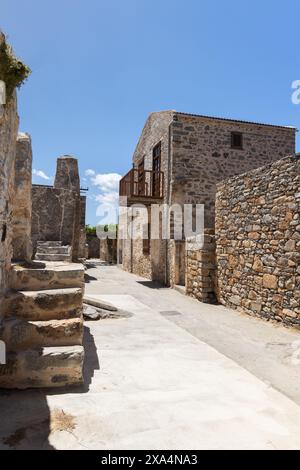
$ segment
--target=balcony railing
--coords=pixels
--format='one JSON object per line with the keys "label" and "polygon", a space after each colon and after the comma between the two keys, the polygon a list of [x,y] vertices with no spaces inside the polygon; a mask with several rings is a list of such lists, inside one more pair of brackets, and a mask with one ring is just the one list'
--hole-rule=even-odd
{"label": "balcony railing", "polygon": [[164,194],[164,173],[150,170],[131,169],[120,181],[119,192],[120,196],[126,196],[129,198],[148,198],[159,199],[163,198]]}

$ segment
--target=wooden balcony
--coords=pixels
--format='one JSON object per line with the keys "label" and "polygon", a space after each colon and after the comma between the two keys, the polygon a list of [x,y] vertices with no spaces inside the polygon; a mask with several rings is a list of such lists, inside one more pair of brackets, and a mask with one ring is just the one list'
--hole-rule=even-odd
{"label": "wooden balcony", "polygon": [[119,192],[121,197],[126,196],[130,202],[134,203],[135,202],[151,203],[155,200],[161,200],[164,196],[164,173],[150,170],[131,169],[120,181]]}

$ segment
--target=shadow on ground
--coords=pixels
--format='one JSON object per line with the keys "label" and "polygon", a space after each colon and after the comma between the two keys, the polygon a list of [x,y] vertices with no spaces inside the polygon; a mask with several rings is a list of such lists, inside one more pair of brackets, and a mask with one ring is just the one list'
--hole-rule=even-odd
{"label": "shadow on ground", "polygon": [[152,281],[148,280],[150,281],[137,281],[137,283],[146,287],[153,289],[166,289],[167,287],[160,283],[156,281]]}
{"label": "shadow on ground", "polygon": [[85,283],[89,283],[93,281],[97,281],[98,280],[97,278],[86,273],[85,272],[84,277]]}
{"label": "shadow on ground", "polygon": [[63,394],[84,393],[88,392],[94,375],[94,371],[100,369],[96,346],[92,335],[89,328],[84,326],[84,339],[85,357],[83,374],[84,376],[84,385],[76,387],[70,387],[62,389],[31,389],[23,391],[15,390],[0,390],[0,414],[1,418],[0,433],[0,450],[55,450],[49,441],[50,433],[63,431],[72,432],[76,425],[74,417],[66,413],[61,409],[56,409],[50,410],[47,401],[47,396]]}

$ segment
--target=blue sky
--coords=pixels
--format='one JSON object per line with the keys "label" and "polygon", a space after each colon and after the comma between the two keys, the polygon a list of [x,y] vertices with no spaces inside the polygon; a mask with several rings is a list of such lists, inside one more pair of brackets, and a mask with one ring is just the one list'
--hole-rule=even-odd
{"label": "blue sky", "polygon": [[7,33],[16,53],[32,68],[32,75],[19,93],[20,130],[28,132],[32,135],[34,156],[35,182],[48,184],[54,173],[56,157],[65,154],[72,154],[78,158],[82,177],[87,179],[81,184],[89,187],[87,221],[93,224],[97,222],[96,209],[100,201],[113,199],[119,174],[124,174],[131,166],[131,156],[146,118],[150,112],[165,109],[273,123],[300,127],[300,107],[291,102],[291,83],[300,78],[299,57],[299,26],[300,4],[295,0],[280,2],[272,0],[218,0],[122,0],[0,0],[1,9],[0,26]]}

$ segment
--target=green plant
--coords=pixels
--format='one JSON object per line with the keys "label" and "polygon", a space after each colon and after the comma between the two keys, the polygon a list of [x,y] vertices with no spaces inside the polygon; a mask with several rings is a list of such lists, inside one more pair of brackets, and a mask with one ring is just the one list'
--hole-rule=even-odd
{"label": "green plant", "polygon": [[117,232],[118,228],[118,225],[114,224],[99,225],[96,227],[88,224],[85,228],[86,230],[86,234],[92,235],[96,235],[97,233],[97,227],[99,231],[110,232],[108,231],[112,232],[116,230]]}
{"label": "green plant", "polygon": [[96,235],[96,227],[88,225],[86,225],[86,234],[92,235]]}
{"label": "green plant", "polygon": [[15,56],[11,47],[6,41],[4,34],[0,32],[0,79],[5,83],[6,87],[6,101],[8,102],[11,98],[15,89],[20,87],[28,77],[31,72],[30,68]]}

